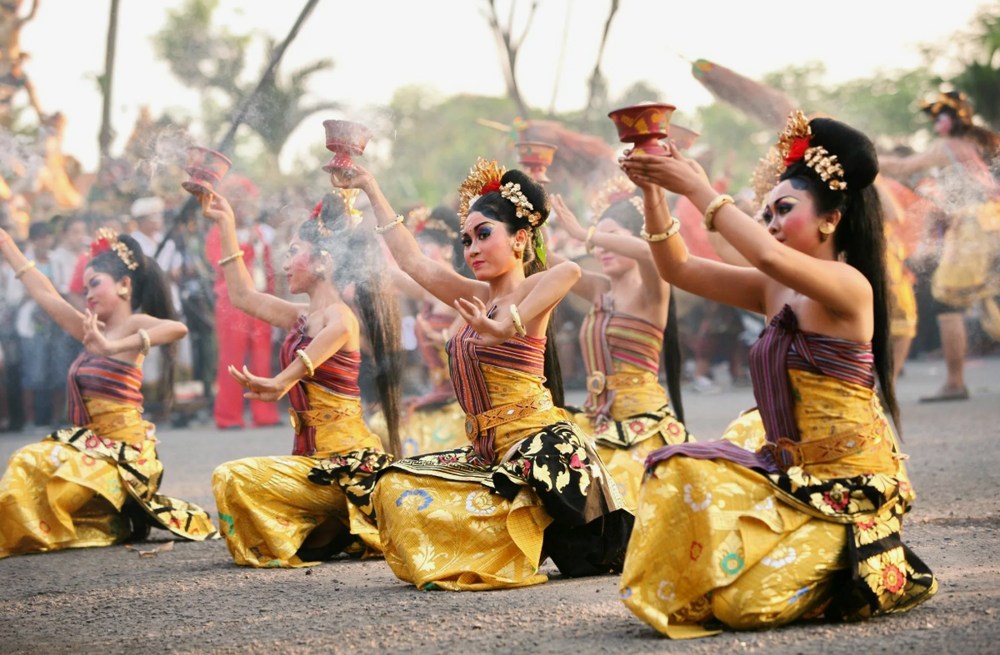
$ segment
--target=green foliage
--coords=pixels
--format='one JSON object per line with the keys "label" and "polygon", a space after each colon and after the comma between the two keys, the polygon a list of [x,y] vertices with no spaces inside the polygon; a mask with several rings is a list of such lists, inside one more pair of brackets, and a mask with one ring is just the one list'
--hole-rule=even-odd
{"label": "green foliage", "polygon": [[966,93],[980,116],[996,130],[1000,130],[1000,54],[1000,2],[981,10],[974,19],[972,32],[967,35],[966,52],[961,58],[962,70],[949,80],[956,89]]}
{"label": "green foliage", "polygon": [[749,185],[750,177],[760,158],[764,156],[770,143],[776,140],[773,131],[761,129],[760,124],[728,105],[716,103],[697,108],[694,127],[698,127],[702,135],[697,143],[710,147],[714,161],[702,162],[710,176],[714,179],[724,175],[726,166],[730,167],[729,174],[733,192]]}

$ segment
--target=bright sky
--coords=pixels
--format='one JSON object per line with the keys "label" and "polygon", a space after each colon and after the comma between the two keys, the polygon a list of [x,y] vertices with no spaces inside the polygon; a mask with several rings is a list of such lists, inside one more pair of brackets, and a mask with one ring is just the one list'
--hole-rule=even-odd
{"label": "bright sky", "polygon": [[[917,44],[938,40],[966,26],[982,0],[949,0],[946,11],[924,9],[910,0],[840,0],[829,2],[776,0],[671,2],[664,0],[622,0],[605,52],[603,68],[614,95],[638,80],[647,80],[663,91],[665,100],[688,112],[712,99],[690,74],[690,65],[676,55],[713,60],[752,77],[794,63],[823,60],[834,82],[868,75],[877,70],[918,65]],[[355,108],[388,102],[397,87],[419,83],[447,95],[461,93],[503,95],[505,89],[495,43],[483,15],[486,0],[322,0],[284,58],[289,68],[320,57],[333,57],[337,68],[315,78],[313,92]],[[109,0],[43,0],[37,19],[24,29],[21,47],[33,56],[27,67],[45,112],[63,110],[69,120],[65,151],[77,156],[89,170],[95,167],[102,101],[94,77],[103,71]],[[550,106],[565,24],[569,21],[566,55],[555,107],[564,111],[582,106],[610,0],[542,0],[522,50],[517,71],[522,92],[531,106]],[[156,61],[149,37],[162,26],[167,8],[180,6],[183,0],[121,0],[114,88],[113,124],[118,133],[118,148],[125,142],[141,106],[148,103],[155,115],[169,106],[197,116],[199,97],[172,78],[165,64]],[[283,38],[305,0],[221,0],[216,20],[236,32],[253,30]],[[285,162],[324,136],[320,122],[330,116],[318,115],[299,127],[282,156]],[[522,24],[531,0],[519,1],[517,25]],[[505,22],[510,0],[497,0]]]}

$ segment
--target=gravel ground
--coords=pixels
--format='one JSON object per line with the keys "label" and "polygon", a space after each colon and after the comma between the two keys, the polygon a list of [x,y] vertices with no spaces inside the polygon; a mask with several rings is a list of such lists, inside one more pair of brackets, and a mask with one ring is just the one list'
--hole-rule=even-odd
{"label": "gravel ground", "polygon": [[[251,570],[233,566],[223,542],[177,543],[173,550],[143,560],[123,547],[68,551],[0,560],[0,653],[335,653],[544,653],[720,653],[766,651],[770,653],[1000,653],[1000,495],[1000,360],[971,361],[968,375],[974,398],[967,403],[921,406],[915,399],[935,389],[943,373],[941,364],[910,364],[899,388],[911,477],[919,495],[906,526],[906,541],[939,577],[940,591],[930,602],[909,613],[856,624],[803,623],[768,632],[730,633],[698,641],[671,642],[635,618],[618,599],[616,578],[562,579],[550,563],[542,569],[551,576],[550,583],[530,588],[482,593],[420,592],[396,579],[382,561],[336,560],[308,570]],[[214,511],[209,480],[213,467],[231,458],[287,452],[292,438],[285,428],[220,433],[210,428],[160,432],[160,454],[167,468],[163,492],[194,501]],[[727,390],[715,395],[685,394],[690,429],[703,440],[717,436],[732,417],[754,403],[749,390]],[[13,452],[41,435],[0,436],[0,462]],[[167,540],[166,532],[154,531],[153,540]]]}

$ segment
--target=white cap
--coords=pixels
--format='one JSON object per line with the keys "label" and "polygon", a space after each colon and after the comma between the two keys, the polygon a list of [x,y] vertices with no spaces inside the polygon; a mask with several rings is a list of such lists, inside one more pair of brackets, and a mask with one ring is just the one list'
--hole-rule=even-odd
{"label": "white cap", "polygon": [[165,207],[163,200],[157,197],[147,197],[138,199],[134,201],[131,207],[131,216],[135,219],[140,219],[145,217],[164,213]]}

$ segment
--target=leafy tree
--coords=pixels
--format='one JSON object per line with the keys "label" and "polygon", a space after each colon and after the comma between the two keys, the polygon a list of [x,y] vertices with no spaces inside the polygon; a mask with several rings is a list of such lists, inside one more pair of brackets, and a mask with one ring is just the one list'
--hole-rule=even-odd
{"label": "leafy tree", "polygon": [[1000,53],[1000,2],[990,7],[981,9],[974,18],[972,32],[964,35],[957,35],[956,41],[964,46],[958,56],[962,69],[950,79],[950,83],[958,90],[965,92],[975,107],[978,114],[996,130],[1000,130]]}
{"label": "leafy tree", "polygon": [[[174,76],[184,84],[201,92],[201,116],[206,139],[213,142],[220,137],[238,106],[253,90],[277,46],[275,39],[266,39],[266,57],[261,73],[247,77],[245,53],[254,40],[252,35],[233,34],[223,27],[213,26],[213,16],[219,0],[187,0],[180,8],[168,10],[164,27],[151,38],[158,57],[167,62]],[[278,70],[267,79],[246,120],[246,124],[263,142],[268,165],[272,173],[278,170],[278,158],[292,132],[307,118],[320,111],[340,108],[336,102],[309,100],[308,82],[315,74],[332,69],[335,63],[330,59],[319,59],[283,76]]]}

